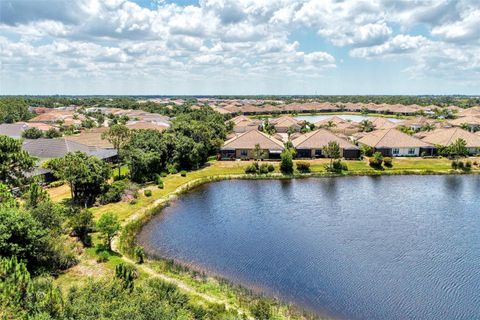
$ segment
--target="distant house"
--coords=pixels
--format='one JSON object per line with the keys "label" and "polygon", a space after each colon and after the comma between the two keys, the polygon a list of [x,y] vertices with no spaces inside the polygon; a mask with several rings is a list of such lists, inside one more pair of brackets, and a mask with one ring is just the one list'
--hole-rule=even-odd
{"label": "distant house", "polygon": [[397,125],[404,126],[411,129],[412,130],[417,131],[421,129],[427,125],[433,125],[436,127],[440,126],[438,124],[435,120],[424,117],[417,117],[415,118],[406,120],[399,123]]}
{"label": "distant house", "polygon": [[381,152],[385,156],[419,156],[423,154],[433,155],[434,149],[433,145],[409,135],[401,132],[395,129],[386,129],[384,130],[376,130],[368,133],[358,140],[358,144],[370,146],[375,151]]}
{"label": "distant house", "polygon": [[349,121],[345,120],[337,116],[333,116],[322,120],[315,123],[315,128],[324,128],[336,134],[341,134],[349,136],[360,131],[360,126],[357,122]]}
{"label": "distant house", "polygon": [[71,135],[63,137],[65,140],[75,142],[79,144],[89,146],[87,147],[94,148],[113,149],[113,145],[106,139],[102,139],[102,134],[108,130],[108,128],[102,127],[100,128],[95,128],[83,131],[76,135]]}
{"label": "distant house", "polygon": [[329,142],[333,141],[337,142],[341,150],[342,157],[349,159],[358,159],[360,156],[360,151],[358,147],[346,140],[339,137],[325,129],[314,130],[292,140],[293,145],[297,151],[297,157],[302,158],[313,158],[324,157],[323,150],[322,150],[324,146],[328,145]]}
{"label": "distant house", "polygon": [[286,133],[290,130],[291,131],[297,132],[301,130],[302,125],[303,121],[301,121],[289,116],[285,116],[275,119],[271,119],[270,122],[275,128],[277,132],[282,133]]}
{"label": "distant house", "polygon": [[233,131],[237,133],[241,133],[253,130],[258,130],[260,125],[261,125],[261,121],[260,120],[252,119],[246,116],[242,115],[235,117],[230,120],[229,121],[233,122],[234,126],[233,127]]}
{"label": "distant house", "polygon": [[422,140],[433,145],[448,146],[458,140],[456,139],[461,139],[465,140],[468,151],[470,155],[475,155],[480,153],[480,135],[475,134],[464,130],[460,128],[445,128],[443,129],[438,129],[428,133],[426,135]]}
{"label": "distant house", "polygon": [[479,117],[473,116],[466,116],[464,117],[463,117],[447,121],[452,125],[458,127],[466,126],[467,127],[472,131],[476,131],[480,130],[480,115]]}
{"label": "distant house", "polygon": [[223,145],[220,150],[222,159],[254,159],[256,156],[254,151],[257,143],[262,151],[262,158],[277,159],[280,157],[280,153],[284,150],[284,146],[282,142],[264,133],[257,130],[250,130],[228,140]]}
{"label": "distant house", "polygon": [[396,123],[389,120],[385,118],[381,117],[372,117],[367,120],[371,121],[377,131],[378,130],[391,129],[396,127],[397,125]]}
{"label": "distant house", "polygon": [[117,155],[117,151],[114,149],[107,149],[89,146],[63,138],[56,139],[45,139],[25,140],[23,144],[23,149],[33,156],[40,158],[40,160],[63,157],[70,152],[80,151],[107,161],[112,161],[116,159]]}
{"label": "distant house", "polygon": [[467,109],[463,109],[458,112],[458,114],[460,117],[475,116],[480,117],[480,106],[476,106],[476,107],[469,108]]}

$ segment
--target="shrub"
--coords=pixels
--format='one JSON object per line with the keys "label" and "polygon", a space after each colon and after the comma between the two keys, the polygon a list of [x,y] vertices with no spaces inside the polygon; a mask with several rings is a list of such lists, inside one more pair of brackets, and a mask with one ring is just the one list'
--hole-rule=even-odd
{"label": "shrub", "polygon": [[164,188],[164,184],[163,181],[160,181],[157,185],[159,189],[163,189]]}
{"label": "shrub", "polygon": [[186,177],[187,176],[187,172],[184,170],[183,169],[180,173],[180,174],[182,177]]}
{"label": "shrub", "polygon": [[297,170],[302,173],[307,173],[311,172],[310,165],[310,163],[306,162],[297,162],[296,165]]}
{"label": "shrub", "polygon": [[289,149],[285,149],[281,154],[281,156],[280,171],[284,174],[292,174],[293,172],[293,157],[291,152]]}
{"label": "shrub", "polygon": [[140,246],[136,246],[134,250],[134,254],[136,259],[136,261],[138,264],[142,264],[144,262],[145,254],[144,248]]}
{"label": "shrub", "polygon": [[375,152],[373,155],[373,157],[369,158],[369,165],[375,168],[379,168],[381,167],[384,160],[384,159],[383,155],[379,152]]}
{"label": "shrub", "polygon": [[464,162],[460,161],[458,161],[457,165],[458,169],[459,169],[463,170],[465,167],[465,166]]}
{"label": "shrub", "polygon": [[373,150],[370,146],[364,145],[362,144],[360,147],[360,151],[362,156],[369,157],[373,155]]}
{"label": "shrub", "polygon": [[268,165],[266,164],[261,164],[259,168],[259,173],[262,174],[267,174],[269,172],[268,167]]}
{"label": "shrub", "polygon": [[263,320],[268,320],[272,318],[272,311],[270,306],[268,302],[262,299],[262,300],[258,301],[251,309],[252,316],[256,319]]}
{"label": "shrub", "polygon": [[136,198],[132,199],[129,203],[131,205],[133,205],[137,204],[138,200]]}
{"label": "shrub", "polygon": [[109,260],[109,256],[110,256],[108,252],[106,251],[100,251],[97,256],[97,262],[99,263],[103,263],[108,261]]}
{"label": "shrub", "polygon": [[51,139],[61,137],[62,135],[62,133],[56,129],[54,128],[50,128],[50,129],[46,131],[45,136],[46,137]]}
{"label": "shrub", "polygon": [[111,184],[108,188],[106,192],[100,196],[99,201],[103,206],[105,204],[118,202],[121,200],[123,192],[124,192],[126,184],[124,180],[120,180],[122,181],[116,181]]}
{"label": "shrub", "polygon": [[26,139],[38,139],[43,137],[44,135],[43,131],[35,127],[32,127],[27,129],[22,132],[22,137]]}
{"label": "shrub", "polygon": [[459,161],[456,160],[452,161],[451,165],[452,169],[456,170],[458,167],[458,162]]}
{"label": "shrub", "polygon": [[167,169],[170,174],[174,174],[178,173],[178,171],[175,164],[167,164]]}
{"label": "shrub", "polygon": [[162,177],[167,177],[168,173],[166,172],[161,172],[160,175]]}
{"label": "shrub", "polygon": [[393,159],[390,157],[385,157],[383,160],[384,165],[387,167],[392,167],[393,165]]}
{"label": "shrub", "polygon": [[269,164],[268,167],[268,171],[270,172],[274,172],[275,170],[275,168],[273,164]]}
{"label": "shrub", "polygon": [[256,174],[259,170],[259,166],[258,162],[255,162],[245,168],[245,173],[250,174]]}
{"label": "shrub", "polygon": [[333,169],[335,172],[339,172],[342,171],[343,167],[343,165],[341,161],[342,160],[336,160],[334,161],[333,161],[332,165]]}
{"label": "shrub", "polygon": [[469,160],[468,159],[465,163],[465,169],[466,171],[470,171],[472,168],[472,162]]}
{"label": "shrub", "polygon": [[60,187],[61,186],[65,184],[65,181],[63,180],[57,180],[59,181],[54,181],[49,184],[48,186],[52,188]]}
{"label": "shrub", "polygon": [[148,189],[146,190],[144,190],[144,195],[147,197],[151,197],[152,195],[152,191]]}

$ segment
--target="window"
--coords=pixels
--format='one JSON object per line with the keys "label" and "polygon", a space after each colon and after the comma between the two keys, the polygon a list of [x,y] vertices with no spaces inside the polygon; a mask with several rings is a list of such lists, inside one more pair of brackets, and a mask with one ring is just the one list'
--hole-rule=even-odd
{"label": "window", "polygon": [[393,147],[392,152],[394,155],[398,155],[399,153],[399,148],[394,148]]}
{"label": "window", "polygon": [[415,148],[409,148],[408,151],[409,156],[410,155],[414,155],[415,153]]}
{"label": "window", "polygon": [[248,156],[248,150],[244,149],[242,149],[241,151],[240,149],[240,155],[242,156],[246,156],[244,157]]}

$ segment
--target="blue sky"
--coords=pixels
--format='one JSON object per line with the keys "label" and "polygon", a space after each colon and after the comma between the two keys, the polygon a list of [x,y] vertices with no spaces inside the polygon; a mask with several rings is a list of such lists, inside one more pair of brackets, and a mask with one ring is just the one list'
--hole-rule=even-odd
{"label": "blue sky", "polygon": [[150,94],[155,95],[262,94],[480,94],[480,1],[476,0],[226,0],[164,0],[1,0],[0,5],[0,94]]}

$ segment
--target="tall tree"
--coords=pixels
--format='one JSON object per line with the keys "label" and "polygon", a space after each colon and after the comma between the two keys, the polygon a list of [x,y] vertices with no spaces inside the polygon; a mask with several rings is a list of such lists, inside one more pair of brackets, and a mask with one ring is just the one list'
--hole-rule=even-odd
{"label": "tall tree", "polygon": [[131,133],[129,129],[125,125],[121,124],[115,124],[110,127],[108,131],[107,131],[102,134],[102,139],[108,140],[114,147],[117,150],[119,159],[118,164],[118,174],[120,177],[121,170],[121,166],[122,152],[123,148],[129,139]]}
{"label": "tall tree", "polygon": [[370,132],[374,130],[376,128],[370,120],[362,120],[360,123],[360,128],[362,132]]}
{"label": "tall tree", "polygon": [[14,139],[0,134],[0,181],[10,187],[17,187],[25,184],[27,180],[26,173],[32,171],[35,164],[35,158],[30,156],[27,152],[22,149],[22,144],[21,140]]}
{"label": "tall tree", "polygon": [[465,140],[461,138],[459,138],[451,144],[448,148],[449,154],[455,158],[466,156],[468,155],[468,150],[466,146],[467,144]]}
{"label": "tall tree", "polygon": [[72,199],[74,203],[81,204],[86,207],[94,203],[97,196],[101,194],[102,190],[110,175],[110,168],[108,164],[101,160],[93,156],[77,151],[78,152],[69,153],[62,158],[52,159],[45,165],[51,169],[57,178],[67,181],[70,186]]}
{"label": "tall tree", "polygon": [[103,239],[104,237],[105,245],[109,251],[111,249],[111,242],[113,238],[118,232],[120,229],[120,224],[117,217],[113,214],[107,212],[100,217],[96,225],[98,230],[102,235]]}
{"label": "tall tree", "polygon": [[341,156],[341,151],[339,145],[336,141],[331,141],[325,146],[324,146],[322,150],[325,157],[330,158],[330,169],[333,170],[333,162],[334,158],[336,160],[340,158]]}

